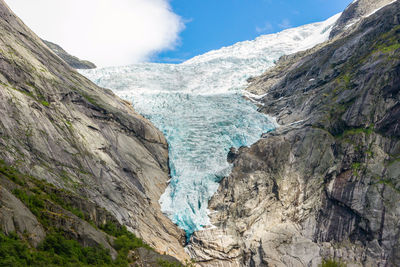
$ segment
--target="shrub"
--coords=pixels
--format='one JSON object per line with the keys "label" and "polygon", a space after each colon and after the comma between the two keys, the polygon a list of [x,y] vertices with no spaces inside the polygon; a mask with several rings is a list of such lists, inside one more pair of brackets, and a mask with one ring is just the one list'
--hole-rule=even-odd
{"label": "shrub", "polygon": [[20,189],[13,189],[13,194],[23,202],[31,211],[36,217],[40,216],[41,212],[41,210],[45,207],[43,199],[41,199],[38,195],[34,194],[28,194],[24,191]]}
{"label": "shrub", "polygon": [[115,247],[118,251],[126,249],[130,250],[142,247],[149,249],[153,249],[150,246],[143,242],[140,238],[136,237],[133,233],[127,230],[126,226],[121,226],[111,222],[108,222],[104,225],[99,228],[111,236],[117,237],[115,241],[114,240],[114,245]]}
{"label": "shrub", "polygon": [[84,247],[74,240],[67,239],[60,232],[54,232],[48,234],[44,241],[35,249],[29,247],[26,241],[22,240],[15,234],[11,234],[7,236],[0,232],[0,266],[44,266],[48,265],[53,266],[107,266],[114,265],[108,251],[101,247]]}
{"label": "shrub", "polygon": [[344,263],[338,262],[332,259],[325,259],[327,260],[323,260],[322,265],[321,263],[320,267],[346,267],[346,265]]}

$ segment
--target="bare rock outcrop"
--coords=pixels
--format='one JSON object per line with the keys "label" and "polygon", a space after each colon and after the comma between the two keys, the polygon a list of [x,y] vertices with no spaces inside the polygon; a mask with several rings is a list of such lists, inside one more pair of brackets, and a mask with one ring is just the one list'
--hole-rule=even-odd
{"label": "bare rock outcrop", "polygon": [[44,240],[45,236],[45,232],[43,228],[37,219],[27,207],[17,198],[5,188],[0,186],[0,226],[2,227],[2,231],[7,234],[15,232],[24,233],[28,236],[29,241],[33,246],[37,246],[40,242]]}
{"label": "bare rock outcrop", "polygon": [[49,41],[43,40],[42,40],[52,51],[67,63],[67,64],[76,69],[92,69],[97,68],[95,64],[91,62],[86,60],[82,60],[76,57],[71,55],[65,51],[62,47],[56,44]]}
{"label": "bare rock outcrop", "polygon": [[364,18],[372,14],[381,8],[393,2],[393,0],[354,0],[344,11],[334,27],[333,28],[330,35],[330,38],[333,38],[338,35],[342,34],[346,34],[346,32],[350,30],[354,24],[358,23]]}
{"label": "bare rock outcrop", "polygon": [[311,50],[282,58],[276,67],[252,81],[253,91],[264,95],[260,101],[260,111],[275,117],[281,126],[274,131],[263,135],[262,139],[250,147],[242,147],[229,159],[234,165],[231,175],[222,180],[218,191],[210,202],[211,218],[214,228],[195,233],[187,250],[203,266],[318,266],[325,259],[333,259],[351,266],[400,266],[400,138],[400,25],[400,2],[396,1],[361,21],[350,34],[335,38]]}

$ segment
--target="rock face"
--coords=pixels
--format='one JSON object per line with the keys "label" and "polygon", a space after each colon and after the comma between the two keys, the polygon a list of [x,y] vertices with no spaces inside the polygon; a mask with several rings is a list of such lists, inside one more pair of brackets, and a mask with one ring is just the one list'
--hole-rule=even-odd
{"label": "rock face", "polygon": [[231,175],[223,179],[217,193],[210,202],[211,221],[217,227],[195,233],[187,250],[202,266],[318,266],[323,259],[334,259],[345,263],[349,266],[400,266],[400,260],[400,41],[400,2],[397,1],[359,22],[350,34],[334,38],[330,41],[311,50],[282,58],[275,67],[251,82],[250,91],[265,95],[260,102],[260,111],[275,117],[281,126],[276,131],[266,134],[256,143],[248,148],[244,147],[230,153],[229,159],[234,165]]}
{"label": "rock face", "polygon": [[353,25],[357,23],[362,19],[370,15],[379,9],[393,2],[393,0],[355,0],[348,6],[342,14],[340,18],[337,22],[335,26],[332,30],[330,34],[330,39],[338,35],[345,33],[351,29]]}
{"label": "rock face", "polygon": [[34,246],[37,246],[40,242],[44,240],[45,232],[43,228],[37,219],[27,207],[16,197],[5,188],[0,187],[0,224],[4,233],[8,234],[13,232],[28,233],[30,243]]}
{"label": "rock face", "polygon": [[64,60],[67,64],[76,69],[92,69],[97,68],[95,64],[89,61],[84,60],[80,60],[80,59],[67,53],[63,48],[56,44],[45,40],[42,40],[54,53]]}
{"label": "rock face", "polygon": [[[130,104],[118,98],[109,90],[99,88],[74,70],[47,48],[40,39],[25,26],[9,9],[4,2],[0,1],[0,158],[20,171],[45,180],[60,188],[71,191],[88,199],[107,210],[122,223],[158,251],[174,256],[182,260],[187,258],[182,246],[185,239],[184,234],[161,213],[158,200],[165,189],[169,178],[168,157],[168,145],[163,135],[147,120],[135,112]],[[15,206],[18,202],[11,199],[8,203]]]}

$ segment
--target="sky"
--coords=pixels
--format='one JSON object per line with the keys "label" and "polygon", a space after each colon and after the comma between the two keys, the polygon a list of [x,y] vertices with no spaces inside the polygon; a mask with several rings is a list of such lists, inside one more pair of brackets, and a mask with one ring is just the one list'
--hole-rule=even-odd
{"label": "sky", "polygon": [[127,65],[143,61],[170,63],[178,63],[197,55],[242,41],[251,40],[260,35],[278,32],[285,29],[324,20],[339,12],[343,11],[353,0],[189,0],[50,0],[5,0],[11,9],[37,34],[42,38],[57,43],[70,53],[83,59],[89,60],[100,66],[110,66]]}
{"label": "sky", "polygon": [[206,52],[215,49],[234,44],[239,41],[251,40],[262,34],[275,33],[288,28],[304,25],[310,23],[322,21],[344,10],[353,0],[172,0],[171,4],[174,11],[185,19],[185,23],[186,29],[180,33],[181,45],[174,50],[161,53],[155,56],[152,60],[163,62],[169,61],[174,62],[178,62]]}

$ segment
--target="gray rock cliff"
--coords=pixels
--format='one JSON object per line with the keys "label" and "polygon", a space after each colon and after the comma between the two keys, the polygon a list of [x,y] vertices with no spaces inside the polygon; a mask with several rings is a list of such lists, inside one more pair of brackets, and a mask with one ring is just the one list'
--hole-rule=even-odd
{"label": "gray rock cliff", "polygon": [[353,26],[364,18],[370,15],[375,12],[379,9],[393,2],[393,0],[355,0],[345,9],[341,16],[332,30],[330,34],[330,39],[336,36],[344,33],[345,34],[352,29]]}
{"label": "gray rock cliff", "polygon": [[[158,200],[165,189],[169,178],[168,155],[168,145],[163,135],[148,120],[137,114],[129,103],[120,99],[109,90],[98,87],[75,71],[45,46],[43,42],[18,19],[6,5],[3,0],[0,0],[0,159],[16,168],[21,172],[44,180],[60,188],[81,196],[110,212],[122,224],[132,231],[159,252],[171,255],[183,261],[188,258],[181,245],[185,240],[184,233],[161,213]],[[11,197],[7,197],[3,199],[9,207],[17,207],[20,203]],[[25,227],[30,230],[36,223],[27,212],[27,218]],[[8,196],[9,192],[2,190],[2,195]],[[13,228],[11,224],[7,223],[7,229]],[[38,239],[42,235],[38,229]]]}
{"label": "gray rock cliff", "polygon": [[56,44],[45,40],[42,40],[52,51],[67,63],[67,64],[76,69],[92,69],[97,68],[95,64],[89,61],[85,60],[81,60],[78,58],[67,53],[63,48]]}
{"label": "gray rock cliff", "polygon": [[189,253],[203,266],[318,266],[324,259],[333,259],[351,266],[400,266],[400,62],[400,2],[396,1],[359,22],[350,33],[341,35],[311,50],[281,58],[276,66],[261,76],[252,80],[249,91],[265,95],[260,102],[260,111],[275,117],[281,126],[274,131],[263,135],[262,139],[250,147],[244,147],[228,157],[234,166],[231,175],[223,179],[218,191],[210,202],[211,221],[217,227],[195,233],[188,248]]}
{"label": "gray rock cliff", "polygon": [[43,228],[37,219],[27,207],[16,197],[5,188],[0,186],[0,226],[2,227],[2,231],[7,234],[14,232],[28,233],[28,238],[30,242],[33,246],[37,246],[43,240],[45,236],[45,232]]}

